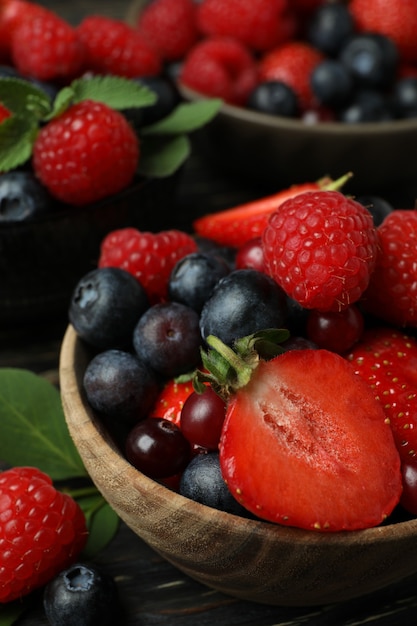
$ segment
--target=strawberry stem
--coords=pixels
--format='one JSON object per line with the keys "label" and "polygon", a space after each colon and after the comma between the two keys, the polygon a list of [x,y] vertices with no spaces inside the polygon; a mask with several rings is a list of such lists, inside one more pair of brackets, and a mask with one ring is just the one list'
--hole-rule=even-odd
{"label": "strawberry stem", "polygon": [[236,389],[243,387],[249,382],[251,375],[257,364],[258,360],[256,360],[256,364],[250,364],[240,356],[231,348],[225,344],[218,338],[212,335],[209,335],[206,340],[207,344],[219,354],[233,371],[234,375],[233,388]]}

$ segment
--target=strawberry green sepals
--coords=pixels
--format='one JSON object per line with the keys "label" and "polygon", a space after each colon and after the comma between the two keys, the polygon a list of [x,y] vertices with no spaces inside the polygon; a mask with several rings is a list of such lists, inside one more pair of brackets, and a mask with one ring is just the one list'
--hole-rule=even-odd
{"label": "strawberry green sepals", "polygon": [[[0,78],[0,102],[13,114],[0,124],[0,171],[8,171],[26,163],[31,157],[34,144],[41,126],[60,116],[71,106],[85,100],[99,101],[114,109],[121,111],[134,108],[149,107],[157,101],[157,95],[150,88],[134,80],[116,76],[97,76],[89,78],[79,78],[59,91],[53,102],[44,91],[25,80],[16,78]],[[180,103],[173,112],[161,121],[143,129],[143,142],[141,137],[141,155],[139,173],[146,176],[162,177],[170,175],[180,167],[190,154],[190,146],[187,134],[206,124],[215,116],[221,105],[221,100],[214,99],[203,102],[193,103]]]}
{"label": "strawberry green sepals", "polygon": [[289,331],[285,329],[265,329],[236,340],[232,348],[223,343],[219,338],[209,334],[206,340],[209,347],[207,351],[201,350],[202,364],[206,371],[197,370],[193,382],[196,391],[202,393],[205,389],[205,383],[209,383],[215,392],[226,400],[230,395],[248,384],[253,373],[261,360],[268,360],[277,356],[284,351],[280,344],[289,337]]}

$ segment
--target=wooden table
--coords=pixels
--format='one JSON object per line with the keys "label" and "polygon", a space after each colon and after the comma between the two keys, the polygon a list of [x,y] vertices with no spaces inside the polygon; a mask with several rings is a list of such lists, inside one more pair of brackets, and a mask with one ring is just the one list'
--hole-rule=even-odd
{"label": "wooden table", "polygon": [[[263,606],[233,599],[203,586],[184,575],[160,557],[122,523],[118,534],[108,547],[97,557],[97,562],[116,579],[125,613],[125,625],[130,626],[207,626],[216,623],[220,626],[250,625],[257,626],[355,626],[369,624],[376,626],[414,626],[417,622],[417,576],[366,597],[339,604],[301,608]],[[176,200],[176,209],[188,224],[191,215],[228,207],[271,191],[257,184],[234,179],[219,171],[194,154],[184,170]],[[57,383],[60,344],[67,322],[65,315],[54,323],[15,329],[3,329],[0,333],[0,367],[22,367],[43,375]],[[78,23],[84,15],[98,13],[118,18],[124,18],[129,3],[124,0],[83,1],[79,0],[44,0],[41,4],[50,7],[74,24]],[[21,626],[48,625],[40,603],[17,622]]]}

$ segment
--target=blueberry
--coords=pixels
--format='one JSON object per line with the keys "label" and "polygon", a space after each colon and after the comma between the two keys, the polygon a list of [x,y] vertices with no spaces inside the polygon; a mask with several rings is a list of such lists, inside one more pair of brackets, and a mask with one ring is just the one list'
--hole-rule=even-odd
{"label": "blueberry", "polygon": [[406,77],[399,80],[394,84],[392,92],[392,102],[399,118],[404,118],[417,117],[417,77]]}
{"label": "blueberry", "polygon": [[44,186],[40,183],[32,172],[28,171],[14,171],[5,173],[0,176],[0,222],[19,221],[35,218],[52,210],[54,204],[50,195]]}
{"label": "blueberry", "polygon": [[212,295],[205,304],[201,312],[200,323],[202,337],[206,339],[208,335],[214,335],[231,346],[236,338],[245,336],[267,328],[281,328],[285,325],[288,311],[286,297],[283,291],[272,278],[256,270],[250,269],[235,270],[217,283]]}
{"label": "blueberry", "polygon": [[347,124],[352,123],[359,123],[374,122],[389,121],[396,118],[390,100],[382,93],[378,91],[369,89],[364,89],[359,91],[355,94],[354,98],[346,107],[341,109],[338,114],[339,121]]}
{"label": "blueberry", "polygon": [[117,586],[112,576],[102,571],[96,566],[81,563],[77,563],[62,572],[46,585],[43,595],[43,606],[50,626],[113,626],[113,624],[120,623],[122,612]]}
{"label": "blueberry", "polygon": [[311,75],[311,86],[314,94],[320,103],[331,108],[338,107],[347,102],[352,95],[354,84],[352,78],[346,67],[336,60],[330,59],[326,59],[316,66]]}
{"label": "blueberry", "polygon": [[191,461],[185,469],[181,477],[179,489],[180,494],[190,499],[210,507],[240,516],[248,517],[249,513],[232,495],[223,478],[220,467],[219,456],[218,452],[210,452],[196,455]]}
{"label": "blueberry", "polygon": [[200,313],[205,301],[210,297],[213,290],[218,281],[229,273],[230,269],[226,262],[222,258],[197,252],[185,256],[175,265],[171,273],[168,285],[168,293],[170,300],[182,303],[190,307]]}
{"label": "blueberry", "polygon": [[314,12],[309,21],[306,36],[308,41],[316,48],[321,51],[326,55],[330,57],[336,56],[344,42],[353,34],[355,29],[353,19],[347,5],[341,2],[336,2],[332,3],[326,3],[322,5]]}
{"label": "blueberry", "polygon": [[132,124],[137,131],[143,127],[152,124],[169,115],[180,102],[180,97],[177,89],[173,81],[166,77],[162,76],[146,76],[134,79],[140,85],[147,87],[156,94],[156,102],[152,105],[140,108],[126,109],[122,112]]}
{"label": "blueberry", "polygon": [[266,81],[256,86],[249,96],[246,104],[247,108],[260,112],[271,115],[287,117],[297,117],[299,113],[299,103],[297,95],[291,87],[280,81]]}
{"label": "blueberry", "polygon": [[396,46],[393,41],[384,35],[373,33],[364,33],[360,34],[356,34],[349,39],[342,48],[340,52],[339,59],[346,68],[351,74],[356,83],[360,86],[369,88],[384,89],[392,85],[397,72],[398,62],[398,52]]}
{"label": "blueberry", "polygon": [[133,337],[133,346],[139,357],[157,372],[166,377],[175,377],[192,370],[200,363],[200,353],[201,337],[199,327],[199,314],[191,308],[183,304],[174,302],[156,304],[149,308],[139,320],[134,330]]}
{"label": "blueberry", "polygon": [[383,198],[379,196],[369,195],[363,195],[355,199],[360,203],[360,204],[369,210],[372,215],[375,226],[378,227],[384,220],[394,209],[394,208],[388,201]]}
{"label": "blueberry", "polygon": [[235,264],[237,251],[236,248],[229,246],[224,246],[219,244],[213,240],[197,235],[196,234],[195,239],[197,246],[198,251],[204,254],[208,254],[212,256],[220,257],[226,262],[229,267],[230,271],[235,269]]}
{"label": "blueberry", "polygon": [[129,273],[120,268],[97,268],[88,273],[79,281],[74,290],[70,301],[69,312],[69,319],[79,336],[88,343],[98,349],[103,350],[116,347],[123,348],[131,345],[133,330],[139,318],[150,306],[147,294],[141,284]]}
{"label": "blueberry", "polygon": [[92,408],[100,414],[109,418],[113,421],[129,425],[133,424],[144,417],[149,412],[157,398],[159,388],[157,376],[149,367],[134,354],[120,350],[112,349],[101,352],[93,357],[88,364],[83,377],[83,387],[88,401]]}

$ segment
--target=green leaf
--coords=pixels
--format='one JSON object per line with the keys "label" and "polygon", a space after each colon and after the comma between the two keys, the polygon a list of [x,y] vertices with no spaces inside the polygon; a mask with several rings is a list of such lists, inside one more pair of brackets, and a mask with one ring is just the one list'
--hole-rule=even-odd
{"label": "green leaf", "polygon": [[206,124],[214,118],[222,105],[222,101],[218,99],[210,99],[191,103],[182,103],[175,108],[171,113],[161,120],[144,128],[140,131],[143,136],[154,135],[173,135],[191,132]]}
{"label": "green leaf", "polygon": [[69,434],[62,409],[60,393],[49,381],[29,371],[11,368],[2,368],[0,372],[0,422],[1,426],[0,447],[0,459],[11,466],[26,465],[34,466],[48,474],[54,480],[85,476],[87,473]]}
{"label": "green leaf", "polygon": [[139,173],[147,177],[155,178],[168,176],[175,172],[187,159],[191,152],[191,148],[189,138],[183,134],[178,136],[170,138],[148,137],[141,142],[141,156],[139,164]]}
{"label": "green leaf", "polygon": [[33,144],[36,138],[38,131],[38,125],[34,117],[22,117],[18,115],[14,115],[4,120],[0,125],[0,171],[6,172],[23,164],[31,157]]}
{"label": "green leaf", "polygon": [[67,108],[73,103],[74,97],[74,92],[71,87],[67,86],[60,90],[57,95],[55,99],[53,104],[53,108],[49,115],[45,119],[46,122],[64,113]]}
{"label": "green leaf", "polygon": [[86,518],[89,535],[86,546],[83,551],[84,558],[92,558],[108,545],[115,535],[119,527],[120,519],[117,514],[104,499],[99,493],[96,496],[89,499],[86,503],[82,499],[78,500],[79,505],[83,508]]}
{"label": "green leaf", "polygon": [[113,76],[98,76],[88,79],[77,79],[70,84],[74,94],[74,102],[79,102],[83,100],[89,99],[102,102],[115,109],[124,109],[138,107],[149,106],[155,103],[157,99],[156,94],[152,90],[136,81],[121,77]]}
{"label": "green leaf", "polygon": [[2,78],[0,81],[0,100],[6,108],[15,114],[27,117],[33,117],[35,121],[42,119],[48,112],[51,108],[51,102],[49,97],[44,91],[27,81],[15,78]]}

